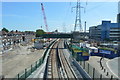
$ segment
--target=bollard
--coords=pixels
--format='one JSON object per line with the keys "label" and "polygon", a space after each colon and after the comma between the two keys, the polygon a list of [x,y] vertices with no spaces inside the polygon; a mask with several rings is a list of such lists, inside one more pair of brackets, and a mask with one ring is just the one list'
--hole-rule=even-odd
{"label": "bollard", "polygon": [[107,72],[106,76],[108,76],[110,74]]}
{"label": "bollard", "polygon": [[94,77],[95,73],[95,68],[93,68],[93,80],[94,80],[94,79],[95,75]]}
{"label": "bollard", "polygon": [[89,62],[88,64],[88,75],[89,73]]}
{"label": "bollard", "polygon": [[107,69],[104,69],[104,73],[106,70]]}
{"label": "bollard", "polygon": [[31,66],[31,74],[32,72],[32,64]]}
{"label": "bollard", "polygon": [[111,75],[111,79],[110,80],[114,79],[113,78],[113,75]]}
{"label": "bollard", "polygon": [[100,76],[100,80],[102,80],[102,73]]}
{"label": "bollard", "polygon": [[19,80],[19,73],[18,75],[18,80]]}

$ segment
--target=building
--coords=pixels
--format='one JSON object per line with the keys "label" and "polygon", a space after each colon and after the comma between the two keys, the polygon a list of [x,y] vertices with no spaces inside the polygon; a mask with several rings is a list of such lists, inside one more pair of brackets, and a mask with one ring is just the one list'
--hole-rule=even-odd
{"label": "building", "polygon": [[102,21],[102,24],[97,26],[93,26],[89,28],[89,33],[90,39],[103,40],[115,40],[120,41],[120,23],[111,23],[111,21]]}
{"label": "building", "polygon": [[120,23],[120,13],[118,14],[117,15],[117,23]]}
{"label": "building", "polygon": [[102,37],[100,37],[101,33],[101,25],[97,25],[99,26],[94,26],[89,28],[89,37],[92,39],[96,39],[94,38],[99,39]]}
{"label": "building", "polygon": [[19,31],[10,31],[10,33],[9,31],[7,35],[10,36],[18,36],[23,35],[23,33]]}
{"label": "building", "polygon": [[5,36],[8,34],[8,33],[4,31],[0,31],[3,33],[0,35]]}
{"label": "building", "polygon": [[118,10],[117,19],[117,23],[120,23],[120,0],[118,3]]}
{"label": "building", "polygon": [[35,32],[33,31],[26,31],[22,33],[25,35],[35,35]]}

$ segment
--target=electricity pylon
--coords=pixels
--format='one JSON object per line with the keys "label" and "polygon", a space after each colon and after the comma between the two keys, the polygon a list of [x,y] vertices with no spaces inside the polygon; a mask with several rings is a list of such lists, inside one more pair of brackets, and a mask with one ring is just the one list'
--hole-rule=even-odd
{"label": "electricity pylon", "polygon": [[85,8],[81,6],[80,0],[77,0],[77,6],[72,8],[76,8],[76,17],[75,22],[74,31],[76,31],[76,28],[79,27],[81,29],[78,31],[82,32],[84,30],[82,30],[81,17],[81,8]]}

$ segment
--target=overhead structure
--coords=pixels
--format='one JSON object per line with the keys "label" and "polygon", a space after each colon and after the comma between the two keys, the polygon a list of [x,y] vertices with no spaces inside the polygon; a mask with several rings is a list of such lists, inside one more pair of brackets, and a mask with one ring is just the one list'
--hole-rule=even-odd
{"label": "overhead structure", "polygon": [[75,7],[76,9],[76,17],[74,29],[75,32],[77,27],[81,29],[78,31],[82,32],[83,30],[82,31],[81,18],[81,8],[85,8],[80,6],[82,5],[79,4],[81,4],[80,1],[81,0],[77,0],[77,6]]}
{"label": "overhead structure", "polygon": [[42,2],[41,5],[41,6],[43,14],[44,19],[44,23],[46,27],[46,31],[48,32],[48,28],[47,19],[46,17],[44,7]]}

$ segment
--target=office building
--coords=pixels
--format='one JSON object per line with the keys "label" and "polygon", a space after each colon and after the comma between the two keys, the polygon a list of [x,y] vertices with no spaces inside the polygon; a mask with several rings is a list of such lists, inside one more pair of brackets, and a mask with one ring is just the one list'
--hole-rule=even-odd
{"label": "office building", "polygon": [[113,40],[114,41],[115,40],[120,41],[120,25],[119,27],[120,23],[111,23],[111,21],[102,21],[102,24],[97,26],[93,26],[89,28],[89,34],[91,39],[102,40]]}
{"label": "office building", "polygon": [[118,10],[117,19],[117,23],[120,23],[120,0],[118,3]]}

